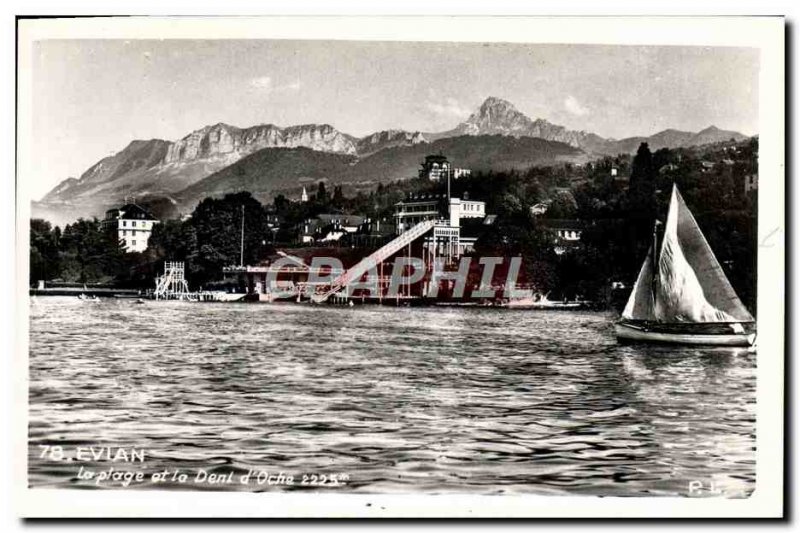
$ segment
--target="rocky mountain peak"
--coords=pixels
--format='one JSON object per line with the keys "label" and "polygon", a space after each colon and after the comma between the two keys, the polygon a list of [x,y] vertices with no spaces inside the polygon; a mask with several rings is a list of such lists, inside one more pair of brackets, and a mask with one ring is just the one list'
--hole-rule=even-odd
{"label": "rocky mountain peak", "polygon": [[376,132],[357,140],[357,148],[359,156],[364,156],[378,151],[383,149],[402,146],[409,146],[428,141],[421,132],[417,131],[413,132],[397,129],[389,129]]}
{"label": "rocky mountain peak", "polygon": [[575,147],[581,147],[586,134],[580,131],[572,131],[539,118],[533,120],[520,111],[511,103],[501,98],[495,97],[488,97],[472,115],[448,134],[453,135],[505,135],[517,137],[534,137],[552,141],[562,142]]}
{"label": "rocky mountain peak", "polygon": [[479,108],[479,112],[483,114],[494,112],[502,112],[517,111],[514,105],[510,102],[504,99],[497,97],[491,96],[486,98]]}
{"label": "rocky mountain peak", "polygon": [[516,109],[514,105],[503,99],[496,97],[488,97],[481,105],[477,111],[470,116],[464,124],[469,133],[476,134],[507,134],[524,130],[531,124],[531,120]]}
{"label": "rocky mountain peak", "polygon": [[263,148],[286,148],[305,147],[319,151],[350,154],[356,154],[355,144],[343,134],[328,124],[306,124],[282,128],[269,123],[243,129],[220,122],[195,131],[171,145],[163,163],[168,164],[205,159],[226,159],[231,163],[248,154]]}

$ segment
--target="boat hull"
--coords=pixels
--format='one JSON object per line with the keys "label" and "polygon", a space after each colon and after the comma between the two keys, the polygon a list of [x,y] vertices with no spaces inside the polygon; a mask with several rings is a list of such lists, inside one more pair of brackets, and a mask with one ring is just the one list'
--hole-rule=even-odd
{"label": "boat hull", "polygon": [[747,347],[753,345],[756,336],[754,332],[730,333],[714,333],[667,331],[656,331],[632,324],[622,322],[615,324],[617,340],[631,342],[642,342],[685,345]]}

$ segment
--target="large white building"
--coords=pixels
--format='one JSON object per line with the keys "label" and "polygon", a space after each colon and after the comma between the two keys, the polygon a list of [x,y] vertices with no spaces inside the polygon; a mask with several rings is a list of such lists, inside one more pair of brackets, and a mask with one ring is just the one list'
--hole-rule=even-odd
{"label": "large white building", "polygon": [[118,209],[112,209],[106,212],[106,221],[115,227],[117,232],[118,237],[123,243],[126,252],[141,252],[147,249],[150,236],[154,225],[160,222],[142,207],[132,203],[125,205]]}
{"label": "large white building", "polygon": [[456,198],[447,198],[446,195],[436,194],[417,193],[411,195],[406,199],[395,204],[395,212],[394,216],[398,234],[401,234],[421,221],[433,219],[445,219],[449,218],[451,227],[459,227],[461,219],[472,218],[482,218],[486,217],[485,202]]}
{"label": "large white building", "polygon": [[394,217],[398,235],[403,233],[422,221],[429,220],[446,220],[450,224],[434,227],[433,235],[425,238],[426,243],[440,255],[446,248],[450,255],[459,256],[472,250],[476,241],[476,236],[464,231],[464,222],[470,219],[474,222],[489,224],[494,221],[494,216],[487,216],[485,208],[485,202],[472,200],[466,198],[448,197],[443,194],[417,193],[411,195],[406,199],[396,204]]}

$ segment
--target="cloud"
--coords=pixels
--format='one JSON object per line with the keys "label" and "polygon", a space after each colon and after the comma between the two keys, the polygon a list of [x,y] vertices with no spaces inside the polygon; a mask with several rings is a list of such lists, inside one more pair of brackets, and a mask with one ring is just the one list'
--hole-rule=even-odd
{"label": "cloud", "polygon": [[454,98],[448,97],[442,102],[438,102],[430,101],[426,102],[425,106],[427,110],[435,114],[446,117],[465,117],[469,115],[471,111]]}
{"label": "cloud", "polygon": [[289,83],[281,85],[274,85],[272,78],[269,76],[262,76],[254,78],[250,81],[250,85],[254,88],[268,93],[275,92],[291,92],[301,90],[302,84],[299,80]]}
{"label": "cloud", "polygon": [[564,101],[564,106],[567,111],[572,114],[579,116],[583,116],[588,114],[590,110],[584,106],[573,96],[569,95]]}

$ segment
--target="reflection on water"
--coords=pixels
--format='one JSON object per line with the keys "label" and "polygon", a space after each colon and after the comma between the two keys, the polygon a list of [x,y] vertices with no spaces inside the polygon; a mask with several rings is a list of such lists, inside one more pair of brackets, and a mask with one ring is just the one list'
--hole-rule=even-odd
{"label": "reflection on water", "polygon": [[[318,490],[374,492],[447,492],[618,495],[688,495],[692,481],[728,497],[746,496],[754,487],[755,354],[733,350],[618,345],[613,336],[610,314],[479,309],[398,308],[291,305],[196,304],[152,301],[140,306],[120,299],[88,304],[72,298],[39,298],[31,307],[29,483],[35,487],[94,487],[94,482],[77,479],[78,466],[155,472],[166,469],[240,475],[252,469],[293,474],[349,475],[346,485],[313,488]],[[117,446],[146,450],[145,464],[58,460],[40,456],[43,445],[61,445],[69,454],[80,446]],[[210,485],[167,481],[158,488],[229,490],[300,490],[301,486]],[[146,481],[132,486],[145,489],[155,485]]]}

